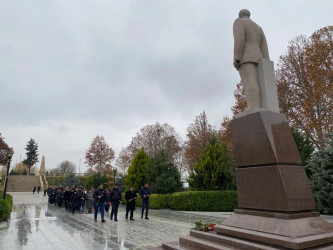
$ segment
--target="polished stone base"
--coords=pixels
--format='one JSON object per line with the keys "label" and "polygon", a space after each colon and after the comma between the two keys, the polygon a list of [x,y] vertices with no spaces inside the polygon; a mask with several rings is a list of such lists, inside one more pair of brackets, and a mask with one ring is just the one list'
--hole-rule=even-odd
{"label": "polished stone base", "polygon": [[236,209],[235,214],[228,218],[220,225],[216,226],[214,232],[206,232],[191,230],[189,235],[180,237],[179,241],[163,243],[162,249],[176,250],[195,249],[250,249],[257,250],[298,249],[319,250],[317,249],[329,250],[333,250],[333,225],[322,218],[318,212],[313,212],[309,211],[294,213],[279,213],[267,211],[240,209]]}
{"label": "polished stone base", "polygon": [[303,166],[283,165],[273,165],[271,166],[263,166],[243,168],[236,169],[236,175],[238,199],[238,206],[242,208],[289,212],[298,211],[313,210],[315,206],[311,188]]}
{"label": "polished stone base", "polygon": [[269,111],[259,111],[261,112],[252,113],[235,119],[231,121],[232,130],[233,150],[236,167],[245,167],[262,165],[283,164],[289,164],[300,165],[301,163],[300,157],[293,137],[285,115]]}
{"label": "polished stone base", "polygon": [[323,249],[320,247],[326,247],[331,246],[327,249],[333,249],[333,225],[320,217],[318,213],[304,212],[288,214],[259,211],[243,210],[235,210],[235,214],[223,222],[223,224],[215,226],[215,231],[219,234],[237,239],[248,240],[249,244],[255,242],[285,249]]}

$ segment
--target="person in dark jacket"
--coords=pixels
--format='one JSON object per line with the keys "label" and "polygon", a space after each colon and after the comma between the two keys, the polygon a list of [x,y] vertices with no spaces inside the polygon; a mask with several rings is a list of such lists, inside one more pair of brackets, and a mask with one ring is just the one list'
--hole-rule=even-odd
{"label": "person in dark jacket", "polygon": [[50,196],[50,204],[53,204],[54,205],[56,201],[56,193],[57,191],[55,185],[51,191]]}
{"label": "person in dark jacket", "polygon": [[110,189],[106,189],[106,198],[105,207],[105,211],[108,213],[110,206],[110,202],[109,197]]}
{"label": "person in dark jacket", "polygon": [[97,214],[100,207],[101,217],[102,222],[105,222],[104,217],[104,207],[106,200],[106,192],[105,192],[103,184],[100,184],[99,188],[95,190],[93,194],[94,200],[94,205],[95,211],[94,215],[95,223],[97,220]]}
{"label": "person in dark jacket", "polygon": [[81,200],[80,209],[80,213],[84,213],[85,208],[86,196],[86,191],[87,190],[83,189],[80,195],[81,195]]}
{"label": "person in dark jacket", "polygon": [[118,221],[117,217],[119,204],[123,203],[122,202],[122,195],[118,188],[118,184],[115,184],[113,189],[110,191],[109,196],[109,200],[112,206],[111,215],[110,214],[110,219],[113,220],[113,214],[114,216],[114,221]]}
{"label": "person in dark jacket", "polygon": [[33,191],[33,195],[34,194],[36,190],[36,186],[34,186],[32,190]]}
{"label": "person in dark jacket", "polygon": [[39,185],[37,188],[37,192],[39,193],[41,188]]}
{"label": "person in dark jacket", "polygon": [[135,209],[135,200],[137,199],[137,195],[135,191],[134,192],[134,187],[130,187],[130,190],[126,192],[125,196],[126,202],[127,200],[126,209],[126,219],[128,219],[128,215],[130,211],[130,220],[134,220],[133,215],[133,213]]}
{"label": "person in dark jacket", "polygon": [[74,215],[75,210],[79,210],[79,209],[81,202],[81,198],[80,193],[79,195],[75,189],[72,195],[71,194],[70,203],[72,208],[72,212]]}
{"label": "person in dark jacket", "polygon": [[58,206],[58,207],[62,207],[63,203],[63,199],[64,193],[63,188],[59,189],[58,189],[56,194],[56,198]]}
{"label": "person in dark jacket", "polygon": [[140,193],[139,193],[142,198],[142,211],[141,218],[143,218],[144,212],[144,211],[146,208],[145,219],[149,219],[148,216],[149,202],[149,198],[151,195],[151,191],[147,183],[144,185],[145,186],[141,188]]}
{"label": "person in dark jacket", "polygon": [[47,192],[48,198],[48,202],[50,206],[51,203],[51,196],[52,188],[50,187],[48,187]]}
{"label": "person in dark jacket", "polygon": [[70,200],[72,193],[68,186],[67,186],[64,193],[64,202],[66,211],[68,211],[68,210],[70,206],[69,207]]}

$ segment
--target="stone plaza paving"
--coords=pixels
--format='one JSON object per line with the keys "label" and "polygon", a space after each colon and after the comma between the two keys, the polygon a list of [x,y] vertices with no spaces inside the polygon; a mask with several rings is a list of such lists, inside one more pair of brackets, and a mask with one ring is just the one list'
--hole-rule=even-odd
{"label": "stone plaza paving", "polygon": [[33,195],[32,193],[12,193],[14,200],[14,206],[8,228],[0,228],[0,249],[41,249],[45,250],[52,249],[144,249],[147,247],[159,245],[163,242],[177,240],[179,236],[188,234],[190,229],[194,226],[194,222],[200,220],[204,222],[211,222],[220,223],[233,213],[209,212],[185,212],[166,210],[150,210],[149,215],[150,220],[140,219],[140,207],[135,212],[134,221],[125,220],[125,207],[121,206],[119,210],[118,222],[110,221],[109,217],[111,213],[105,213],[106,223],[101,223],[100,214],[97,222],[94,223],[93,214],[75,214],[74,216],[70,213],[66,212],[64,208],[59,208],[54,206],[48,207],[47,202],[47,198],[41,193]]}
{"label": "stone plaza paving", "polygon": [[[8,227],[0,228],[0,249],[42,249],[44,250],[55,249],[144,249],[147,247],[157,246],[166,241],[173,241],[178,240],[179,236],[188,234],[190,229],[194,226],[194,222],[200,220],[207,222],[221,223],[225,218],[229,217],[232,213],[211,212],[188,212],[165,210],[150,210],[149,216],[150,220],[140,219],[140,209],[137,209],[134,216],[135,220],[131,221],[125,219],[125,208],[121,205],[118,217],[118,222],[110,221],[109,217],[110,213],[105,213],[106,223],[101,223],[100,214],[97,222],[94,222],[93,214],[75,214],[74,216],[70,213],[66,212],[64,208],[59,208],[54,206],[48,207],[47,198],[42,193],[33,195],[32,193],[12,193],[14,200],[14,205]],[[322,216],[332,223],[333,223],[333,216]]]}

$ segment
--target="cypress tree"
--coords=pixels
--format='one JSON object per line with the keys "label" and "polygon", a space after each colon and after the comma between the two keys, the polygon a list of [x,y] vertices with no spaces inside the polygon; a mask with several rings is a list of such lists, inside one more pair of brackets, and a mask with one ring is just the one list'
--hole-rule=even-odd
{"label": "cypress tree", "polygon": [[141,148],[141,149],[136,155],[133,160],[131,165],[128,170],[128,173],[125,178],[125,186],[127,191],[132,186],[134,187],[136,192],[138,192],[145,183],[146,181],[146,168],[148,163],[150,159],[149,154],[145,153],[144,148]]}
{"label": "cypress tree", "polygon": [[197,190],[226,190],[235,189],[235,185],[234,164],[233,157],[229,153],[226,145],[219,143],[214,136],[208,145],[204,148],[203,152],[197,161],[189,175],[188,180],[191,187]]}

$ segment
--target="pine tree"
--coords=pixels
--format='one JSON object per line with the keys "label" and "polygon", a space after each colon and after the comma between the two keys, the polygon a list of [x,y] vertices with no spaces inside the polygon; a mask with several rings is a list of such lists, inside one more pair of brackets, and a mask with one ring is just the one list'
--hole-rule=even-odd
{"label": "pine tree", "polygon": [[194,165],[193,170],[189,173],[188,181],[191,187],[198,190],[228,190],[236,188],[235,187],[234,163],[233,158],[229,153],[226,145],[219,143],[214,136],[208,145],[204,149],[202,155],[198,159],[197,163]]}
{"label": "pine tree", "polygon": [[310,182],[313,190],[316,203],[317,210],[322,213],[327,214],[333,214],[333,132],[327,137],[329,138],[328,142],[328,147],[320,149],[313,154],[313,158],[310,162],[307,167],[312,171],[312,174]]}
{"label": "pine tree", "polygon": [[176,166],[170,163],[169,158],[166,152],[162,150],[162,151],[153,158],[149,162],[147,166],[147,181],[154,193],[161,194],[170,193],[170,185],[172,192],[176,192],[180,191],[182,187],[181,180],[181,176]]}
{"label": "pine tree", "polygon": [[30,171],[31,167],[39,161],[38,158],[39,155],[38,150],[38,145],[35,141],[34,139],[30,139],[25,149],[26,149],[26,158],[23,162],[23,164],[24,164],[28,167],[29,171],[29,175],[30,175]]}
{"label": "pine tree", "polygon": [[129,167],[127,176],[125,178],[125,186],[127,191],[132,186],[133,186],[137,192],[138,192],[145,183],[146,181],[146,168],[148,163],[150,159],[149,154],[145,153],[144,148],[140,148],[142,149],[137,153],[132,162],[131,166]]}
{"label": "pine tree", "polygon": [[[314,151],[314,147],[310,137],[305,134],[298,129],[294,127],[291,127],[291,131],[295,141],[297,148],[299,152],[302,163],[302,166],[307,166],[311,158]],[[306,167],[305,168],[306,172],[308,177],[310,178],[312,174],[310,169]]]}
{"label": "pine tree", "polygon": [[298,129],[294,127],[291,127],[291,131],[293,136],[301,158],[303,167],[304,166],[306,166],[311,158],[311,156],[314,151],[314,147],[312,142],[309,136],[308,136],[303,133]]}

